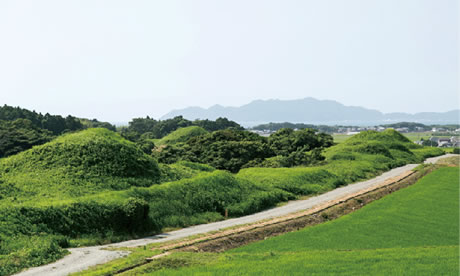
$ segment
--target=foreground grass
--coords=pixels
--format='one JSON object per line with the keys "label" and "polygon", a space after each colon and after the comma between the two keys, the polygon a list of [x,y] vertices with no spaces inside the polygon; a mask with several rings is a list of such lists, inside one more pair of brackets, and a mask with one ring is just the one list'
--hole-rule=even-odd
{"label": "foreground grass", "polygon": [[[122,275],[332,275],[440,275],[458,275],[458,268],[458,246],[448,246],[444,247],[421,247],[409,248],[342,251],[324,250],[315,250],[307,252],[272,252],[255,254],[237,253],[220,255],[212,254],[183,253],[172,256],[154,264],[121,274]],[[188,268],[176,269],[184,265],[192,265]],[[201,255],[199,259],[196,255]]]}
{"label": "foreground grass", "polygon": [[393,274],[416,275],[458,275],[459,261],[459,168],[452,167],[438,169],[411,186],[372,203],[355,212],[332,221],[232,250],[224,254],[215,254],[206,265],[192,265],[188,267],[174,268],[187,263],[186,259],[202,257],[200,261],[204,263],[208,256],[197,253],[183,253],[170,256],[161,261],[164,265],[158,271],[158,263],[141,267],[126,274],[145,273],[155,275],[221,275],[272,274],[285,275],[324,274],[343,274],[354,275],[358,274],[387,275]]}

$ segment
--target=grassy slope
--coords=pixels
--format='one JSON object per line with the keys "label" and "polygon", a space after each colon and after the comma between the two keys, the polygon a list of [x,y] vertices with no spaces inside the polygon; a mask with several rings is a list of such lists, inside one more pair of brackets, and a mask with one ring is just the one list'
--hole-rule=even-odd
{"label": "grassy slope", "polygon": [[135,145],[113,132],[105,129],[89,129],[81,132],[64,135],[48,143],[36,147],[8,158],[0,159],[0,171],[2,184],[0,188],[1,196],[0,205],[5,204],[17,203],[30,200],[34,205],[38,200],[47,202],[57,199],[74,198],[80,196],[107,191],[127,189],[132,186],[149,186],[159,181],[160,173],[157,163],[149,156],[137,149]]}
{"label": "grassy slope", "polygon": [[[363,275],[367,274],[388,275],[394,274],[415,275],[457,275],[459,264],[459,184],[459,168],[442,168],[427,176],[412,186],[372,203],[357,211],[333,221],[235,249],[217,257],[204,256],[200,262],[207,265],[197,265],[176,270],[172,269],[157,271],[162,275],[184,275],[201,274],[218,275],[275,274],[279,275],[332,274]],[[169,264],[164,260],[164,267],[178,266],[197,258],[195,252],[170,256]],[[137,272],[149,273],[155,266],[143,268]],[[205,262],[208,257],[210,263]]]}
{"label": "grassy slope", "polygon": [[187,141],[189,139],[196,136],[202,135],[208,133],[206,130],[198,126],[190,126],[188,127],[180,128],[164,137],[162,139],[158,139],[154,141],[154,142],[156,146],[163,145],[169,145]]}

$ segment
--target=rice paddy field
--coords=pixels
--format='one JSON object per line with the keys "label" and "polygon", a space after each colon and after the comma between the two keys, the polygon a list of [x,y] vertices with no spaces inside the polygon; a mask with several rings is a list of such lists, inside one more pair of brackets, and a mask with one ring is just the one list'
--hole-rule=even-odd
{"label": "rice paddy field", "polygon": [[159,261],[129,272],[128,275],[135,275],[139,273],[153,275],[320,275],[328,274],[353,275],[459,275],[459,167],[443,167],[429,174],[413,185],[369,204],[355,212],[332,221],[258,242],[220,254],[210,253],[175,253]]}

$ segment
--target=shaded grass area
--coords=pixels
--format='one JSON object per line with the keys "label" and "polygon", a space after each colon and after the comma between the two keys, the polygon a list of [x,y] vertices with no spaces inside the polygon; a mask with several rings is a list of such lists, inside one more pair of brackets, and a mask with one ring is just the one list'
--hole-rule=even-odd
{"label": "shaded grass area", "polygon": [[[115,241],[159,232],[166,227],[180,227],[222,220],[227,209],[231,218],[264,210],[286,200],[322,193],[342,185],[369,178],[395,167],[410,163],[417,163],[428,157],[442,154],[442,150],[417,146],[395,131],[361,133],[336,146],[329,148],[325,151],[326,161],[322,165],[314,167],[279,168],[251,168],[242,170],[237,174],[215,170],[209,166],[186,162],[177,163],[169,166],[156,164],[155,160],[141,152],[130,142],[106,130],[97,129],[64,136],[49,143],[0,161],[0,256],[0,266],[8,268],[8,274],[30,265],[25,261],[22,266],[13,265],[9,258],[2,258],[17,251],[16,243],[24,243],[31,235],[50,240],[50,244],[59,244],[52,253],[46,250],[36,251],[20,258],[36,259],[36,263],[48,262],[50,256],[68,246]],[[131,171],[142,170],[139,174]]]}
{"label": "shaded grass area", "polygon": [[[358,211],[329,222],[255,243],[220,254],[215,254],[204,266],[199,264],[176,268],[167,265],[167,260],[162,260],[166,264],[158,270],[158,264],[145,266],[125,274],[147,273],[153,275],[240,275],[268,274],[287,275],[323,274],[360,275],[458,275],[459,261],[459,171],[457,166],[439,169],[419,180],[416,184],[373,202]],[[169,262],[186,263],[182,259],[202,257],[201,262],[205,261],[207,256],[200,253],[181,254],[168,256]]]}

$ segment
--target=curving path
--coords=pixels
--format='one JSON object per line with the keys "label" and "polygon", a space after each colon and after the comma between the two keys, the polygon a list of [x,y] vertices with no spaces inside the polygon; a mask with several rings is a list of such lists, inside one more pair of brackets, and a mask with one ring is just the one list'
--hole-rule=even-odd
{"label": "curving path", "polygon": [[[114,251],[102,250],[105,248],[130,247],[134,247],[146,245],[152,243],[161,242],[179,239],[186,237],[218,230],[234,226],[257,222],[258,221],[281,216],[308,209],[326,202],[376,186],[387,180],[398,176],[415,168],[419,164],[409,164],[404,166],[393,169],[369,180],[341,187],[323,194],[303,200],[292,201],[283,206],[274,208],[247,216],[201,225],[193,226],[170,232],[140,239],[132,240],[101,246],[86,247],[69,249],[70,254],[59,260],[53,263],[33,268],[17,274],[22,276],[33,275],[59,276],[85,270],[91,266],[105,263],[111,260],[125,256],[130,252],[122,251]],[[435,163],[440,159],[455,156],[453,153],[441,156],[429,158],[424,163]]]}

